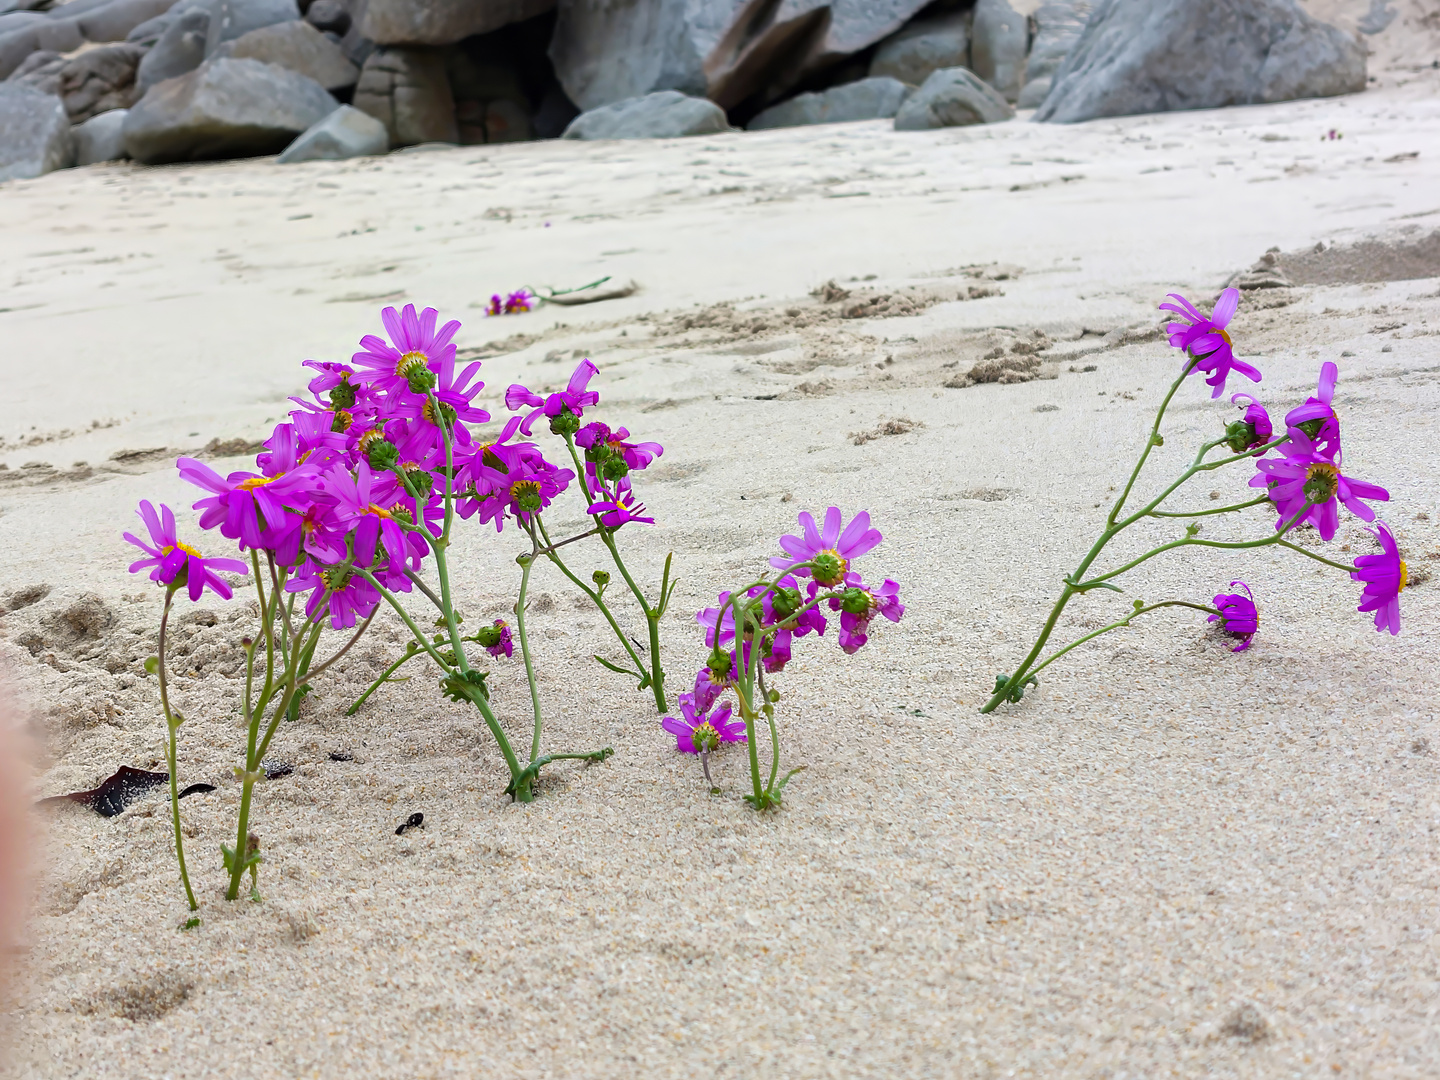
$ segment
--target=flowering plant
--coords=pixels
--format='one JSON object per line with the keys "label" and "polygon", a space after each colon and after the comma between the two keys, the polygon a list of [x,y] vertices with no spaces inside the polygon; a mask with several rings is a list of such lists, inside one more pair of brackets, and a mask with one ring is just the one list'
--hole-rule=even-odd
{"label": "flowering plant", "polygon": [[[752,792],[743,796],[757,811],[781,806],[784,786],[803,766],[779,776],[780,748],[774,708],[780,697],[767,678],[783,671],[792,658],[793,641],[813,633],[819,639],[829,626],[823,608],[839,613],[838,646],[849,655],[867,644],[871,622],[877,614],[895,623],[904,615],[897,582],[886,578],[879,587],[867,585],[851,563],[879,545],[883,535],[871,526],[868,512],[860,512],[845,526],[841,509],[830,506],[820,526],[809,512],[799,514],[800,535],[782,535],[778,542],[784,554],[769,559],[775,576],[763,575],[738,589],[720,593],[717,605],[696,614],[710,652],[707,663],[696,674],[693,690],[677,695],[681,716],[664,716],[661,727],[676,738],[678,751],[698,754],[712,793],[719,793],[709,771],[709,755],[725,742],[744,742],[747,746]],[[755,736],[762,716],[769,732],[770,758],[768,773],[762,766]]]}
{"label": "flowering plant", "polygon": [[[668,558],[657,601],[649,601],[621,559],[616,535],[627,525],[654,523],[634,497],[630,477],[664,452],[658,443],[630,443],[628,432],[595,422],[582,429],[580,417],[600,399],[588,385],[598,369],[584,360],[564,390],[544,397],[517,384],[505,394],[514,415],[498,435],[484,436],[471,428],[491,419],[477,404],[479,362],[456,371],[455,321],[439,326],[436,310],[383,311],[386,338],[367,334],[349,364],[310,361],[309,395],[277,426],[250,470],[222,476],[195,458],[178,459],[180,476],[202,489],[199,525],[236,544],[245,560],[207,558],[178,539],[172,510],[140,503],[150,541],[126,534],[148,556],[133,564],[166,589],[158,655],[146,667],[159,677],[161,702],[170,731],[169,758],[177,857],[191,911],[197,908],[184,862],[176,792],[176,732],[183,719],[171,705],[165,661],[166,632],[173,595],[182,587],[196,600],[206,587],[228,599],[232,588],[216,571],[250,572],[260,614],[259,633],[243,642],[246,660],[242,713],[247,732],[235,845],[222,847],[233,901],[248,870],[255,899],[261,855],[252,820],[253,787],[264,778],[263,760],[283,719],[293,719],[315,680],[340,659],[368,629],[383,603],[395,611],[412,635],[403,654],[359,697],[352,713],[405,662],[423,654],[439,668],[443,696],[477,708],[507,763],[511,798],[529,802],[542,767],[560,759],[603,761],[613,750],[541,754],[542,711],[526,618],[526,597],[535,563],[543,554],[602,611],[630,663],[597,659],[608,668],[634,676],[662,713],[667,709],[657,627],[675,587]],[[503,618],[463,635],[448,562],[456,523],[473,518],[502,534],[508,521],[525,534],[530,548],[516,558],[521,569],[513,630]],[[528,758],[518,754],[492,708],[486,672],[473,666],[467,645],[509,660],[518,641],[528,683],[533,724]],[[596,571],[589,586],[566,565],[559,550],[588,537],[599,538],[649,623],[649,656],[644,661],[620,626],[605,595],[609,573]],[[577,536],[554,540],[545,524],[545,511],[567,490],[580,494],[593,525]],[[533,443],[518,441],[543,414],[564,442],[574,469],[553,465]],[[326,626],[350,634],[332,656],[315,660]],[[438,618],[422,620],[407,610],[404,597],[433,606]]]}
{"label": "flowering plant", "polygon": [[[1262,372],[1235,357],[1228,326],[1238,307],[1240,293],[1234,288],[1223,291],[1209,316],[1176,293],[1161,308],[1180,317],[1165,328],[1172,347],[1182,350],[1183,368],[1160,404],[1146,443],[1097,540],[1072,574],[1064,578],[1064,587],[1030,652],[1012,673],[997,676],[993,694],[980,712],[989,713],[1004,702],[1020,702],[1027,686],[1038,685],[1037,673],[1082,643],[1129,624],[1136,617],[1164,607],[1186,607],[1201,611],[1237,640],[1232,652],[1247,650],[1259,628],[1259,612],[1250,587],[1240,580],[1229,583],[1244,592],[1215,594],[1212,605],[1170,599],[1148,605],[1137,599],[1126,616],[1077,639],[1040,660],[1062,611],[1072,598],[1098,588],[1121,592],[1114,579],[1165,552],[1189,546],[1241,551],[1278,546],[1344,572],[1365,585],[1358,611],[1374,614],[1376,629],[1400,632],[1399,595],[1408,582],[1407,570],[1390,529],[1381,521],[1372,532],[1381,547],[1381,554],[1360,556],[1353,565],[1332,560],[1291,541],[1295,529],[1313,525],[1321,541],[1328,542],[1337,534],[1340,506],[1365,522],[1376,522],[1369,502],[1389,500],[1386,489],[1350,475],[1343,470],[1340,423],[1333,404],[1339,369],[1329,361],[1321,366],[1316,394],[1286,414],[1279,437],[1267,411],[1254,396],[1238,392],[1230,400],[1246,409],[1241,419],[1230,423],[1218,437],[1203,443],[1184,472],[1142,507],[1126,513],[1126,507],[1152,450],[1165,444],[1159,429],[1169,404],[1191,372],[1205,372],[1214,399],[1222,396],[1229,373],[1237,372],[1258,383]],[[1170,497],[1195,476],[1236,465],[1253,470],[1248,483],[1262,494],[1230,505],[1199,510],[1163,509]],[[1121,532],[1147,519],[1192,519],[1183,534],[1109,571],[1091,572],[1107,545]],[[1277,516],[1272,534],[1257,539],[1231,542],[1200,538],[1199,518],[1241,512],[1253,507],[1266,507]]]}

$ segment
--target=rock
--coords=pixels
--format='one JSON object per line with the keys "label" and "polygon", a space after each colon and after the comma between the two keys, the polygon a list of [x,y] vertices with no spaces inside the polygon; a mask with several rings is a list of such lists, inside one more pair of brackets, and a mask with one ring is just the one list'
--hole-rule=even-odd
{"label": "rock", "polygon": [[60,93],[72,124],[78,124],[102,113],[128,108],[136,98],[136,82],[137,68],[144,54],[140,47],[128,44],[116,44],[83,52],[66,61],[60,72]]}
{"label": "rock", "polygon": [[124,124],[125,150],[134,159],[145,164],[278,153],[298,135],[339,107],[334,98],[314,81],[292,71],[248,59],[217,58],[188,74],[153,86],[129,113]]}
{"label": "rock", "polygon": [[213,55],[222,43],[234,40],[252,31],[268,26],[300,19],[300,12],[295,0],[208,0],[211,14],[206,42],[206,57]]}
{"label": "rock", "polygon": [[1227,282],[1227,286],[1247,290],[1291,287],[1292,283],[1281,264],[1279,248],[1271,248],[1247,271],[1237,273]]}
{"label": "rock", "polygon": [[72,134],[75,144],[75,165],[81,166],[120,159],[126,157],[123,129],[128,110],[123,108],[101,113],[72,128]]}
{"label": "rock", "polygon": [[324,160],[344,160],[356,157],[386,154],[390,147],[389,137],[384,124],[379,120],[351,106],[342,105],[303,133],[281,153],[277,160],[282,164]]}
{"label": "rock", "polygon": [[361,32],[380,45],[446,45],[548,12],[556,6],[555,0],[408,0],[369,0],[360,22]]}
{"label": "rock", "polygon": [[85,40],[99,43],[124,41],[134,28],[166,12],[176,0],[109,0],[104,4],[78,16],[78,27]]}
{"label": "rock", "polygon": [[751,0],[653,0],[647,3],[616,3],[611,0],[561,0],[549,56],[569,99],[586,110],[668,89],[710,98],[727,109],[749,100],[771,102],[808,77],[890,35],[926,5],[926,0],[783,0],[761,4]]}
{"label": "rock", "polygon": [[267,26],[248,32],[218,50],[232,57],[253,59],[279,66],[306,76],[331,91],[354,86],[358,80],[359,68],[347,59],[338,45],[308,22],[296,20]]}
{"label": "rock", "polygon": [[136,91],[143,96],[150,87],[166,80],[178,77],[196,69],[204,58],[211,16],[205,8],[190,8],[168,23],[154,46],[142,59],[137,70]]}
{"label": "rock", "polygon": [[724,111],[710,101],[685,95],[673,90],[665,90],[608,105],[580,114],[565,130],[561,138],[586,140],[668,138],[720,133],[730,130]]}
{"label": "rock", "polygon": [[352,24],[352,15],[339,0],[314,0],[305,10],[304,19],[321,32],[331,32],[343,37],[349,30]]}
{"label": "rock", "polygon": [[1294,0],[1100,0],[1075,46],[1055,76],[1050,93],[1036,114],[1035,120],[1070,123],[1100,117],[1220,107],[1329,96],[1364,90],[1366,79],[1364,48],[1349,35],[1308,15]]}
{"label": "rock", "polygon": [[978,0],[974,7],[971,34],[971,61],[968,66],[981,80],[994,88],[1009,102],[1017,101],[1022,86],[1029,40],[1027,21],[1004,0]]}
{"label": "rock", "polygon": [[63,104],[59,98],[23,84],[0,83],[0,180],[33,178],[58,169],[70,167],[74,163],[75,149],[71,129]]}
{"label": "rock", "polygon": [[996,91],[965,68],[948,68],[933,72],[922,86],[909,97],[896,116],[895,130],[925,130],[946,127],[998,122],[1013,118],[1014,110]]}
{"label": "rock", "polygon": [[803,94],[763,111],[746,126],[751,130],[757,130],[894,117],[913,88],[894,78],[868,78],[863,80],[834,87],[822,92]]}
{"label": "rock", "polygon": [[38,50],[26,58],[8,77],[6,81],[30,86],[44,93],[58,96],[60,92],[60,74],[66,63],[66,58],[59,53],[47,50]]}
{"label": "rock", "polygon": [[446,61],[447,75],[453,96],[459,141],[463,144],[476,144],[524,141],[534,137],[529,115],[530,106],[516,69],[505,64],[481,62],[462,50],[448,51]]}
{"label": "rock", "polygon": [[453,97],[446,71],[444,55],[435,50],[421,49],[380,48],[365,61],[355,91],[352,104],[385,124],[392,148],[431,142],[459,142]]}
{"label": "rock", "polygon": [[890,77],[913,86],[919,86],[936,70],[953,67],[967,67],[970,62],[970,12],[965,12],[940,17],[916,20],[880,44],[868,70],[871,77]]}
{"label": "rock", "polygon": [[1039,7],[1033,14],[1036,30],[1026,67],[1026,80],[1017,103],[1020,108],[1036,108],[1042,104],[1050,89],[1055,73],[1080,37],[1093,6],[1091,0],[1051,0]]}

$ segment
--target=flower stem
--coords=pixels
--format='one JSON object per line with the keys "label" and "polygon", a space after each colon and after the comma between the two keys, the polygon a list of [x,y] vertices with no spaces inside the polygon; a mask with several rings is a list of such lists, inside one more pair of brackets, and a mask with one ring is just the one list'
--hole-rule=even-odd
{"label": "flower stem", "polygon": [[1268,495],[1263,495],[1251,500],[1229,506],[1189,512],[1162,511],[1156,510],[1149,511],[1148,516],[1163,518],[1193,518],[1239,511],[1271,501]]}
{"label": "flower stem", "polygon": [[1285,540],[1280,540],[1279,545],[1321,563],[1349,573],[1359,573],[1359,567],[1354,565],[1348,565],[1333,561],[1318,555],[1304,548]]}
{"label": "flower stem", "polygon": [[171,710],[168,697],[166,662],[166,648],[168,621],[176,586],[171,585],[166,592],[159,634],[157,672],[162,708],[168,729],[167,752],[175,847],[181,878],[191,912],[199,909],[189,878],[184,854],[180,814],[178,805],[177,756],[177,734],[181,721]]}
{"label": "flower stem", "polygon": [[1215,608],[1185,601],[1165,601],[1135,609],[1127,616],[1080,638],[1063,647],[1044,661],[1028,671],[1027,675],[1035,675],[1065,654],[1080,645],[1115,629],[1127,626],[1135,617],[1161,608],[1174,606],[1185,607],[1213,615],[1222,615]]}
{"label": "flower stem", "polygon": [[390,665],[362,694],[346,711],[346,715],[354,715],[373,692],[381,685],[386,682],[391,681],[390,676],[402,665],[414,657],[421,654],[421,650],[412,643],[404,655]]}
{"label": "flower stem", "polygon": [[1198,361],[1192,358],[1187,362],[1180,375],[1172,385],[1158,408],[1153,425],[1144,447],[1121,494],[1112,508],[1106,520],[1107,527],[1114,525],[1130,494],[1146,462],[1151,451],[1156,445],[1160,445],[1159,430],[1163,416],[1171,400]]}
{"label": "flower stem", "polygon": [[520,642],[532,704],[533,720],[533,733],[529,760],[532,764],[538,757],[542,731],[543,719],[532,654],[528,642],[525,613],[526,599],[530,575],[536,553],[540,546],[535,529],[527,522],[526,529],[532,540],[532,553],[520,556],[517,560],[522,568],[522,577],[518,597],[514,608]]}

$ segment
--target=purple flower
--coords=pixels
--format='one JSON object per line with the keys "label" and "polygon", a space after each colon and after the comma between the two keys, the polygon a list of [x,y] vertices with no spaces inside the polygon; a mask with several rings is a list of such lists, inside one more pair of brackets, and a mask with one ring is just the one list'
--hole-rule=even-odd
{"label": "purple flower", "polygon": [[505,314],[530,312],[536,298],[527,289],[523,288],[511,293],[506,297],[503,308]]}
{"label": "purple flower", "polygon": [[1321,366],[1316,395],[1307,399],[1306,403],[1290,411],[1285,418],[1286,428],[1300,428],[1327,456],[1336,457],[1340,448],[1340,430],[1339,421],[1332,404],[1338,377],[1338,367],[1332,362],[1327,362]]}
{"label": "purple flower", "polygon": [[291,472],[268,476],[247,472],[233,472],[223,479],[211,468],[194,458],[179,457],[176,464],[181,478],[213,494],[192,504],[194,508],[203,511],[198,523],[204,530],[219,525],[222,536],[240,541],[242,548],[278,547],[296,523],[286,511],[286,501],[295,496],[303,496],[315,486],[318,473],[308,465]]}
{"label": "purple flower", "polygon": [[[503,530],[503,518],[506,510],[521,521],[528,521],[529,515],[544,511],[575,477],[573,471],[556,467],[538,455],[515,455],[505,462],[503,470],[482,464],[477,471],[476,492],[484,487],[489,494],[477,497],[481,523],[494,520],[498,531]],[[505,448],[516,451],[519,447]]]}
{"label": "purple flower", "polygon": [[1208,318],[1186,299],[1178,294],[1168,294],[1175,303],[1160,304],[1160,309],[1174,312],[1186,321],[1167,324],[1166,329],[1170,345],[1184,350],[1197,359],[1195,370],[1211,374],[1206,384],[1213,387],[1212,399],[1221,397],[1230,371],[1236,371],[1259,383],[1262,377],[1256,368],[1237,359],[1233,353],[1233,345],[1226,329],[1238,308],[1239,290],[1232,288],[1222,292]]}
{"label": "purple flower", "polygon": [[630,433],[623,427],[612,430],[604,423],[594,422],[581,428],[575,435],[575,444],[589,451],[586,455],[587,460],[594,461],[598,456],[595,452],[600,449],[609,450],[609,455],[623,460],[629,470],[643,470],[656,458],[663,454],[663,446],[657,442],[629,443]]}
{"label": "purple flower", "polygon": [[513,657],[513,635],[507,623],[502,619],[496,619],[491,627],[482,628],[476,635],[476,639],[493,658],[503,655],[508,658]]}
{"label": "purple flower", "polygon": [[1240,643],[1233,648],[1233,652],[1243,651],[1249,648],[1258,629],[1258,610],[1248,585],[1242,581],[1231,581],[1230,588],[1240,587],[1245,590],[1244,594],[1218,594],[1213,597],[1214,603],[1220,614],[1211,614],[1207,621],[1213,622],[1222,621],[1222,631],[1241,637]]}
{"label": "purple flower", "polygon": [[1300,523],[1311,522],[1326,542],[1332,539],[1338,527],[1338,505],[1342,503],[1356,516],[1367,522],[1375,520],[1375,514],[1361,499],[1388,501],[1389,493],[1378,485],[1344,476],[1337,461],[1328,454],[1319,453],[1307,435],[1296,427],[1288,431],[1288,442],[1279,448],[1285,455],[1280,458],[1263,458],[1256,461],[1257,473],[1249,482],[1249,486],[1266,489],[1279,514],[1276,529],[1284,528],[1308,503],[1313,504]]}
{"label": "purple flower", "polygon": [[832,597],[829,602],[832,610],[840,610],[839,645],[848,654],[852,654],[868,643],[868,630],[871,621],[876,614],[898,624],[905,610],[898,597],[899,583],[886,578],[879,588],[869,589],[862,585],[852,586],[840,597]]}
{"label": "purple flower", "polygon": [[646,508],[636,500],[628,482],[623,479],[617,483],[615,494],[588,507],[587,514],[599,515],[601,524],[608,528],[616,528],[631,522],[646,524],[654,524],[654,517],[644,516]]}
{"label": "purple flower", "polygon": [[869,512],[861,511],[842,532],[842,515],[840,509],[832,506],[827,510],[823,529],[818,529],[810,512],[801,512],[797,518],[803,532],[801,536],[782,535],[777,542],[788,555],[770,558],[770,565],[784,569],[799,561],[810,561],[813,567],[801,567],[794,570],[797,575],[812,577],[817,585],[829,588],[844,582],[851,560],[872,550],[883,538],[879,531],[871,528]]}
{"label": "purple flower", "polygon": [[196,550],[178,539],[174,514],[168,506],[161,504],[158,515],[153,505],[148,500],[142,500],[137,511],[146,525],[151,540],[149,544],[129,532],[123,534],[124,539],[138,547],[149,556],[130,565],[129,572],[134,573],[151,566],[150,579],[162,585],[187,586],[191,601],[198,601],[207,587],[224,599],[232,598],[231,587],[216,575],[215,571],[249,573],[246,564],[238,559],[204,557]]}
{"label": "purple flower", "polygon": [[599,403],[599,393],[585,389],[599,368],[588,358],[581,361],[572,375],[565,391],[551,394],[543,398],[520,384],[512,384],[506,391],[505,400],[508,410],[519,411],[529,406],[533,410],[525,416],[520,429],[523,435],[529,436],[535,419],[542,413],[553,420],[566,411],[577,418],[583,415],[583,408]]}
{"label": "purple flower", "polygon": [[705,712],[709,711],[725,690],[730,687],[730,683],[726,681],[717,682],[708,666],[699,669],[696,675],[692,697],[696,711]]}
{"label": "purple flower", "polygon": [[1360,569],[1350,574],[1353,580],[1365,582],[1358,611],[1375,613],[1376,631],[1387,630],[1393,635],[1399,634],[1401,623],[1398,596],[1408,584],[1408,569],[1405,561],[1401,559],[1395,539],[1387,526],[1381,521],[1377,530],[1370,530],[1382,546],[1382,554],[1356,557],[1355,563]]}
{"label": "purple flower", "polygon": [[1239,454],[1269,442],[1273,435],[1273,425],[1268,413],[1252,395],[1237,392],[1231,399],[1232,403],[1247,405],[1246,409],[1241,420],[1233,423],[1227,428],[1228,444],[1234,453]]}
{"label": "purple flower", "polygon": [[442,446],[438,420],[442,418],[452,435],[452,443],[464,447],[470,444],[470,436],[463,424],[483,424],[491,419],[489,411],[471,403],[484,385],[483,381],[470,382],[482,366],[479,360],[467,365],[457,378],[455,371],[455,362],[452,355],[429,367],[437,378],[432,393],[439,406],[439,418],[430,396],[402,395],[392,403],[390,414],[396,417],[416,420],[433,431],[436,444]]}
{"label": "purple flower", "polygon": [[505,313],[505,302],[499,294],[493,294],[486,309],[486,316],[499,316]]}
{"label": "purple flower", "polygon": [[335,500],[337,517],[348,528],[353,529],[356,565],[369,566],[377,555],[377,547],[383,550],[392,570],[403,570],[408,560],[411,570],[419,570],[421,561],[430,549],[421,534],[403,529],[402,523],[415,525],[414,500],[405,501],[403,492],[393,475],[372,473],[368,463],[362,459],[353,476],[343,468],[335,468],[325,479],[327,491]]}
{"label": "purple flower", "polygon": [[414,305],[407,305],[399,314],[394,307],[387,307],[380,314],[390,342],[375,335],[366,335],[360,342],[363,351],[353,354],[352,361],[358,378],[373,390],[382,393],[422,393],[422,385],[433,385],[433,376],[439,374],[441,365],[447,361],[453,364],[455,353],[453,338],[462,324],[452,319],[436,332],[438,310],[429,307],[417,315]]}
{"label": "purple flower", "polygon": [[346,568],[338,566],[326,567],[307,561],[285,585],[285,591],[295,593],[309,591],[305,609],[308,621],[314,622],[329,614],[333,629],[345,629],[355,627],[357,620],[369,617],[380,601],[380,595],[365,577]]}
{"label": "purple flower", "polygon": [[682,693],[677,696],[681,717],[666,716],[660,721],[664,730],[676,736],[678,750],[688,753],[711,752],[723,742],[746,742],[745,726],[742,720],[731,720],[732,706],[728,701],[711,712],[699,709],[692,694]]}

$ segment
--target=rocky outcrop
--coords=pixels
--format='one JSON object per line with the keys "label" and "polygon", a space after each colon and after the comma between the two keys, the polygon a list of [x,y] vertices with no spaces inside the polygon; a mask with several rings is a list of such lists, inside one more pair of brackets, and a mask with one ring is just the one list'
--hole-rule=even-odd
{"label": "rocky outcrop", "polygon": [[777,0],[653,0],[649,3],[614,3],[609,0],[561,0],[550,56],[568,97],[586,109],[668,88],[707,97],[728,109],[750,100],[765,104],[839,60],[889,36],[926,5],[926,0]]}
{"label": "rocky outcrop", "polygon": [[74,0],[45,12],[23,11],[0,16],[0,79],[8,77],[32,54],[39,50],[68,53],[80,48],[85,42],[102,43],[123,40],[134,27],[166,11],[174,0]]}
{"label": "rocky outcrop", "polygon": [[[143,96],[150,87],[166,80],[178,77],[196,69],[204,59],[211,14],[203,8],[191,8],[165,21],[154,46],[145,54],[138,68],[136,84],[138,93]],[[146,25],[146,31],[152,31],[154,27]]]}
{"label": "rocky outcrop", "polygon": [[342,38],[349,32],[353,21],[351,13],[340,0],[314,0],[305,11],[305,20],[320,31],[333,33]]}
{"label": "rocky outcrop", "polygon": [[708,100],[687,96],[671,89],[611,104],[581,114],[565,130],[562,138],[586,140],[672,138],[719,133],[731,130],[723,110]]}
{"label": "rocky outcrop", "polygon": [[359,68],[347,59],[339,45],[309,23],[297,20],[274,24],[251,31],[220,47],[216,54],[256,60],[277,65],[312,79],[328,90],[333,91],[354,86],[358,80]]}
{"label": "rocky outcrop", "polygon": [[1043,103],[1052,85],[1054,75],[1080,37],[1093,6],[1091,0],[1048,0],[1033,13],[1035,32],[1026,66],[1026,80],[1017,102],[1019,108],[1036,108]]}
{"label": "rocky outcrop", "polygon": [[872,60],[869,70],[870,77],[889,77],[914,86],[920,86],[934,71],[944,68],[969,66],[970,60],[970,37],[971,13],[967,11],[938,17],[915,20],[899,32],[882,42]]}
{"label": "rocky outcrop", "polygon": [[368,0],[360,25],[363,34],[380,45],[448,45],[474,35],[487,33],[507,25],[543,14],[555,8],[557,0]]}
{"label": "rocky outcrop", "polygon": [[0,180],[33,178],[73,164],[75,151],[69,120],[61,99],[27,85],[0,83]]}
{"label": "rocky outcrop", "polygon": [[445,57],[439,51],[428,49],[383,48],[375,51],[365,62],[353,98],[354,106],[381,121],[386,126],[391,146],[400,147],[429,142],[459,142],[454,100],[446,70]]}
{"label": "rocky outcrop", "polygon": [[950,68],[934,72],[918,90],[909,97],[896,116],[895,130],[923,130],[1003,121],[1013,118],[1015,112],[998,92],[965,68]]}
{"label": "rocky outcrop", "polygon": [[384,154],[389,150],[389,138],[384,124],[375,118],[350,106],[342,105],[303,133],[278,156],[277,163],[284,164],[323,160],[344,160],[356,157]]}
{"label": "rocky outcrop", "polygon": [[125,149],[133,159],[147,164],[279,153],[301,133],[336,109],[339,103],[314,81],[292,71],[248,59],[218,58],[183,76],[155,85],[129,113],[124,123]]}
{"label": "rocky outcrop", "polygon": [[914,88],[893,78],[868,78],[831,88],[823,92],[802,94],[760,113],[746,127],[755,130],[863,120],[893,118]]}
{"label": "rocky outcrop", "polygon": [[1365,49],[1347,34],[1308,15],[1294,0],[1100,0],[1084,31],[1054,79],[1054,83],[1035,120],[1074,122],[1100,117],[1207,108],[1330,96],[1362,90],[1365,85]]}
{"label": "rocky outcrop", "polygon": [[213,55],[223,43],[235,40],[255,30],[276,24],[300,19],[301,15],[296,0],[205,0],[211,13],[206,42],[206,57]]}
{"label": "rocky outcrop", "polygon": [[1029,39],[1027,21],[1004,0],[977,0],[972,13],[971,40],[971,60],[968,66],[978,78],[996,90],[1009,102],[1017,101],[1023,82]]}
{"label": "rocky outcrop", "polygon": [[125,158],[123,126],[128,111],[124,108],[101,113],[74,127],[72,131],[75,147],[75,165],[81,166]]}

